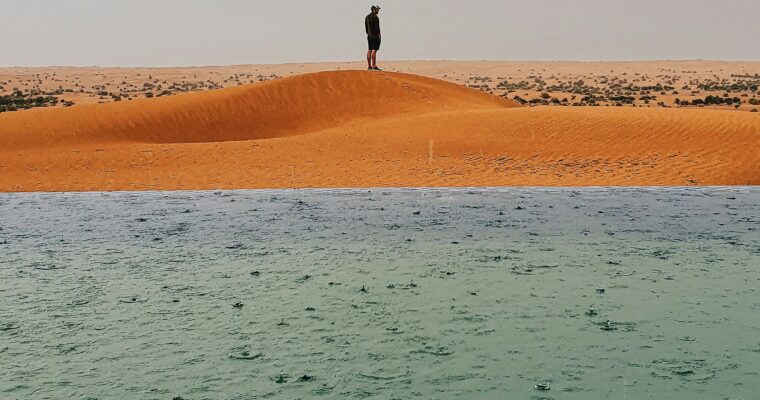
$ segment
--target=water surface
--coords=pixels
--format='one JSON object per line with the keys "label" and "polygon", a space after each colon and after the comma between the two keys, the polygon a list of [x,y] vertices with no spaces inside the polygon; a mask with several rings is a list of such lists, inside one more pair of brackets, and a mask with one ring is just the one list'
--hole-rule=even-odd
{"label": "water surface", "polygon": [[[748,399],[760,392],[760,188],[644,189],[483,189],[197,192],[49,194],[0,194],[0,399],[124,398],[128,399],[292,399],[297,398],[630,399]],[[533,387],[543,380],[551,390],[539,391]]]}

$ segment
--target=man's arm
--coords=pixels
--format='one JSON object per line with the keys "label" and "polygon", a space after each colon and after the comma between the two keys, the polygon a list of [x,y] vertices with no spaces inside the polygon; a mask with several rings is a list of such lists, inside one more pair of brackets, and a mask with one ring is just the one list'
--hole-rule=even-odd
{"label": "man's arm", "polygon": [[376,15],[374,15],[373,22],[372,20],[373,24],[374,31],[377,35],[379,39],[381,37],[380,24],[380,20],[378,16]]}

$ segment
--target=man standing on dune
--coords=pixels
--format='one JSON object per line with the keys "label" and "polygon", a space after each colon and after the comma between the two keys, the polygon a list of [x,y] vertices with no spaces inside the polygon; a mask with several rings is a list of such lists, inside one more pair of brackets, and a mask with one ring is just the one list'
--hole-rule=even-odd
{"label": "man standing on dune", "polygon": [[376,59],[381,43],[381,36],[379,15],[380,7],[374,4],[371,8],[371,13],[365,17],[365,28],[367,35],[369,49],[367,54],[368,70],[380,71],[381,69],[377,67]]}

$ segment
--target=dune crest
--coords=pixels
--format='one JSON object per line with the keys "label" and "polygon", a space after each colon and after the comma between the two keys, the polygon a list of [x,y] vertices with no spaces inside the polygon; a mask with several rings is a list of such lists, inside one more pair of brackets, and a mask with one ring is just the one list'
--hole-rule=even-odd
{"label": "dune crest", "polygon": [[451,83],[408,74],[355,71],[334,71],[308,74],[272,81],[212,91],[188,93],[174,96],[103,104],[77,106],[65,109],[46,109],[0,115],[0,138],[10,147],[41,147],[59,144],[63,145],[111,142],[176,143],[201,143],[266,139],[303,134],[343,125],[355,120],[439,111],[515,107],[516,103]]}

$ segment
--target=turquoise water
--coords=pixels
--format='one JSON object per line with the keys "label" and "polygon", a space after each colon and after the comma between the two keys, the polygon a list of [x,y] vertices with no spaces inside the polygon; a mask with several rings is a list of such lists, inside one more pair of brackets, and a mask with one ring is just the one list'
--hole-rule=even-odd
{"label": "turquoise water", "polygon": [[[173,399],[287,399],[304,398],[445,399],[754,399],[760,388],[760,188],[642,189],[491,189],[185,192],[157,193],[0,194],[0,399]],[[536,390],[542,381],[550,390]]]}

